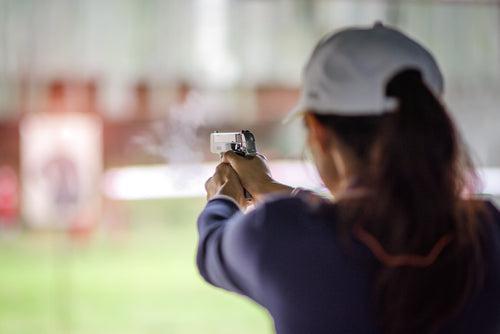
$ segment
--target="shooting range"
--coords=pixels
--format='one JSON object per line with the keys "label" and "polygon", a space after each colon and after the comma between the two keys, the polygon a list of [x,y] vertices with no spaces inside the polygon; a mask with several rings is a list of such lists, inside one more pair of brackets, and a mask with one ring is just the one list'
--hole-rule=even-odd
{"label": "shooting range", "polygon": [[[283,124],[282,120],[299,99],[302,68],[317,40],[329,32],[349,26],[370,26],[378,21],[401,29],[431,48],[444,72],[446,105],[461,132],[482,180],[477,192],[500,204],[500,0],[128,0],[120,1],[84,0],[0,0],[0,333],[95,334],[121,333],[218,334],[273,333],[272,321],[267,312],[250,301],[208,286],[199,275],[195,264],[197,216],[206,203],[205,181],[211,176],[229,139],[249,145],[242,130],[252,130],[258,152],[265,153],[275,180],[322,193],[326,191],[306,151],[304,126],[300,121]],[[219,135],[211,147],[211,134],[219,131]]]}

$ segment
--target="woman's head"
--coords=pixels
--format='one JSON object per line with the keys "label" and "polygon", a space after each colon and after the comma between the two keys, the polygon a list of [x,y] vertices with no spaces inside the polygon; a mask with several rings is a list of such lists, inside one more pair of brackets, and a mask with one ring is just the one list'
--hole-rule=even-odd
{"label": "woman's head", "polygon": [[[334,192],[341,191],[345,184],[345,178],[357,173],[358,166],[365,163],[367,153],[374,140],[380,121],[397,109],[399,102],[396,95],[385,91],[387,84],[397,74],[406,69],[414,69],[421,73],[421,81],[436,97],[443,93],[443,77],[435,59],[424,47],[406,35],[395,29],[376,23],[373,27],[364,29],[360,28],[346,29],[327,36],[319,42],[312,53],[303,73],[303,87],[300,102],[288,117],[292,117],[297,114],[306,114],[305,121],[309,130],[309,143],[320,173],[327,186]],[[337,131],[322,131],[322,125],[329,124],[329,129],[336,128]],[[323,154],[328,145],[335,142],[328,155]],[[343,135],[344,143],[335,135]],[[334,167],[338,168],[338,173],[333,173]]]}
{"label": "woman's head", "polygon": [[[480,281],[481,265],[481,251],[476,227],[477,211],[473,203],[462,200],[462,195],[473,183],[468,181],[473,174],[453,123],[440,100],[442,92],[442,76],[433,58],[422,46],[395,30],[378,26],[366,30],[348,29],[320,42],[306,67],[302,106],[308,131],[308,142],[318,170],[327,187],[334,192],[341,192],[354,180],[368,189],[368,196],[339,203],[344,222],[344,230],[362,230],[380,245],[387,256],[376,256],[382,265],[375,283],[374,297],[379,320],[387,333],[429,333],[457,311]],[[420,261],[426,265],[415,266],[416,261],[391,261],[391,254],[404,254],[406,259],[424,258],[436,248],[440,251],[432,261]]]}
{"label": "woman's head", "polygon": [[[460,187],[472,186],[463,177],[467,176],[462,167],[467,158],[461,147],[458,136],[453,123],[445,109],[438,99],[427,87],[417,69],[407,68],[396,74],[386,85],[385,93],[389,97],[396,99],[398,107],[393,111],[377,115],[350,116],[317,112],[313,110],[307,111],[304,118],[308,134],[308,143],[317,167],[324,182],[333,193],[340,191],[352,181],[363,179],[366,186],[368,179],[372,185],[380,178],[387,187],[387,178],[397,172],[406,179],[418,181],[414,178],[421,174],[420,183],[435,179],[439,182],[432,181],[433,186],[442,192],[445,185],[454,186],[450,191],[458,192]],[[415,175],[412,167],[418,164],[420,173]]]}

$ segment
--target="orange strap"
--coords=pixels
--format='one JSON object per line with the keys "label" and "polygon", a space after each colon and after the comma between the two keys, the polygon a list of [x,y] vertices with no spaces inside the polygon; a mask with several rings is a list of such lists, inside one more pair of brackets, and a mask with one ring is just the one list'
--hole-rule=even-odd
{"label": "orange strap", "polygon": [[368,247],[376,258],[387,267],[399,267],[403,266],[418,267],[427,267],[433,264],[446,246],[451,242],[452,238],[449,234],[447,234],[440,238],[430,251],[428,255],[424,256],[412,254],[406,254],[394,255],[388,254],[376,238],[362,227],[358,225],[356,225],[353,230],[354,235],[364,244]]}

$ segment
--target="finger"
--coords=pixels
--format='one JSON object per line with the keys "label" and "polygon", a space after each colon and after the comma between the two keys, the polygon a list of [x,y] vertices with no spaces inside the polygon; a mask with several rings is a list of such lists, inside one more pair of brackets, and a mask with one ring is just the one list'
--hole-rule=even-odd
{"label": "finger", "polygon": [[228,151],[224,153],[222,159],[223,162],[228,163],[232,165],[242,158],[241,156],[231,151]]}
{"label": "finger", "polygon": [[208,191],[209,186],[213,179],[212,177],[209,177],[206,181],[204,185],[205,186],[205,190]]}
{"label": "finger", "polygon": [[216,169],[215,173],[218,174],[224,175],[227,174],[229,168],[231,167],[230,164],[224,162],[220,162],[216,167]]}
{"label": "finger", "polygon": [[266,156],[260,153],[255,154],[264,160],[268,161],[266,160],[268,160]]}

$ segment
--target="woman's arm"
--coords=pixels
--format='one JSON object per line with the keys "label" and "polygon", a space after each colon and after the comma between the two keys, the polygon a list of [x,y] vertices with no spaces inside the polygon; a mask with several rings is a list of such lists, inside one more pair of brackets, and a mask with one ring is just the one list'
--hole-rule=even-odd
{"label": "woman's arm", "polygon": [[266,239],[264,224],[265,207],[261,206],[247,214],[243,214],[236,203],[226,198],[215,197],[207,203],[198,220],[198,226],[199,238],[196,261],[199,272],[206,281],[215,286],[247,296],[262,304],[262,300],[259,296],[262,292],[261,265]]}
{"label": "woman's arm", "polygon": [[260,278],[262,266],[263,250],[267,236],[264,228],[265,216],[265,205],[259,205],[249,213],[243,214],[241,210],[251,202],[245,200],[242,182],[234,167],[238,168],[241,173],[246,175],[245,181],[250,185],[247,189],[251,191],[254,196],[253,203],[259,203],[266,193],[285,192],[290,193],[292,189],[273,181],[264,159],[259,156],[251,160],[225,155],[224,162],[218,165],[214,175],[208,179],[205,185],[208,202],[198,219],[199,239],[196,262],[201,275],[208,282],[218,287],[248,296],[257,301],[261,300],[258,295],[263,291]]}
{"label": "woman's arm", "polygon": [[221,250],[222,238],[225,230],[225,226],[231,217],[241,213],[239,207],[233,202],[223,198],[215,198],[208,202],[205,208],[200,215],[197,223],[198,227],[199,239],[196,261],[200,273],[205,280],[213,285],[220,287],[224,289],[240,293],[243,293],[229,277],[224,255]]}
{"label": "woman's arm", "polygon": [[251,158],[243,157],[233,152],[229,151],[224,154],[222,161],[231,165],[231,166],[237,174],[242,185],[253,197],[255,202],[260,202],[268,195],[277,193],[290,194],[294,188],[285,185],[278,182],[273,179],[265,157],[260,154]]}

